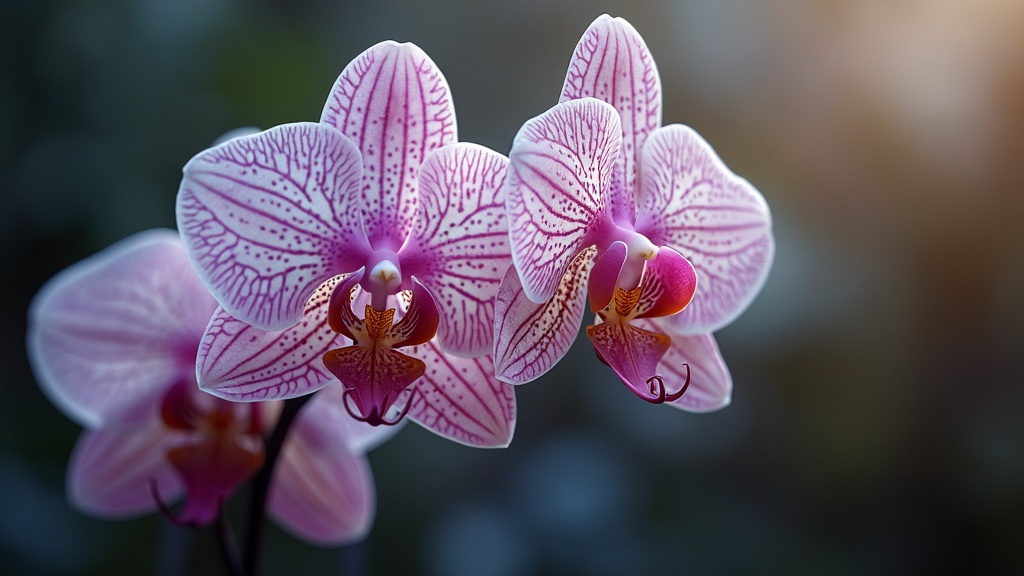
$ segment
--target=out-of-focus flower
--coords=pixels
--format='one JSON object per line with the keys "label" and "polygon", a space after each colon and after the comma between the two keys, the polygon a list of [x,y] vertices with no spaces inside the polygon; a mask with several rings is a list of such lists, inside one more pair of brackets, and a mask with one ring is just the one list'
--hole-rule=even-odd
{"label": "out-of-focus flower", "polygon": [[[332,89],[319,123],[294,123],[226,142],[199,154],[186,165],[177,203],[178,225],[198,274],[226,311],[214,318],[199,350],[199,385],[222,398],[242,401],[293,397],[313,392],[337,377],[345,387],[343,403],[354,417],[374,425],[395,423],[405,415],[443,436],[474,446],[506,446],[516,422],[513,389],[495,378],[491,358],[494,296],[510,261],[502,188],[508,163],[506,157],[480,146],[456,142],[455,115],[446,80],[427,55],[414,45],[383,42],[367,50],[346,67]],[[317,308],[303,307],[311,295],[325,305]]]}
{"label": "out-of-focus flower", "polygon": [[731,173],[697,132],[678,124],[661,127],[660,77],[641,37],[626,21],[604,15],[591,24],[573,54],[559,104],[525,124],[513,142],[506,193],[513,266],[503,280],[496,305],[495,360],[499,378],[516,384],[531,381],[546,372],[565,354],[579,329],[587,291],[598,322],[586,329],[599,358],[610,366],[635,394],[648,401],[698,411],[720,408],[730,402],[731,378],[711,333],[732,321],[752,300],[766,280],[774,250],[769,209],[760,193],[745,180]]}
{"label": "out-of-focus flower", "polygon": [[[264,463],[264,434],[277,423],[281,402],[235,404],[202,392],[196,384],[196,352],[204,331],[217,306],[194,273],[175,231],[153,230],[137,234],[59,273],[42,288],[30,306],[27,345],[32,366],[42,390],[66,415],[86,428],[72,455],[68,475],[68,499],[83,512],[103,518],[122,518],[147,513],[184,494],[184,504],[175,517],[180,523],[201,525],[216,519],[224,501]],[[334,545],[363,537],[369,529],[375,506],[373,483],[363,451],[384,438],[380,432],[350,419],[340,407],[341,388],[337,383],[322,391],[300,412],[283,447],[270,487],[269,512],[281,525],[299,537],[316,544]]]}

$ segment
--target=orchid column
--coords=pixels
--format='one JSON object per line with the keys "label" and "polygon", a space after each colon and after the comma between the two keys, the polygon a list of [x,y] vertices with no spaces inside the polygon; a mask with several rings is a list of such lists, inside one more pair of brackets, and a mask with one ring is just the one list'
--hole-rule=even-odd
{"label": "orchid column", "polygon": [[506,194],[514,267],[503,280],[496,307],[495,359],[500,379],[517,384],[539,378],[565,354],[580,328],[587,292],[597,321],[586,329],[597,354],[638,397],[653,403],[666,403],[692,411],[712,410],[728,404],[733,383],[711,333],[730,323],[753,299],[766,279],[774,251],[769,209],[759,191],[729,171],[710,147],[692,128],[677,124],[661,127],[661,87],[657,70],[640,35],[625,21],[604,15],[590,25],[573,54],[559,104],[524,125],[512,144]]}
{"label": "orchid column", "polygon": [[[313,392],[337,377],[345,387],[344,405],[354,417],[375,425],[396,423],[406,416],[451,439],[476,446],[505,446],[514,430],[515,404],[511,387],[495,379],[492,362],[493,298],[511,260],[502,191],[508,159],[483,147],[456,142],[455,115],[446,81],[428,56],[414,45],[383,42],[366,51],[345,68],[332,90],[319,123],[299,123],[280,126],[209,149],[187,164],[178,199],[178,223],[197,273],[226,311],[212,321],[199,352],[199,385],[222,398],[244,401],[292,397]],[[311,297],[327,298],[327,305],[314,310],[306,305]],[[270,347],[269,339],[288,344]]]}

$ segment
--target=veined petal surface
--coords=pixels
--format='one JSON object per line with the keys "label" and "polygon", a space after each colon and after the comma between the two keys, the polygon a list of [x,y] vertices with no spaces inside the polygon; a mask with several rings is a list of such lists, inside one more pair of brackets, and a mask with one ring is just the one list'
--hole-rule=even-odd
{"label": "veined petal surface", "polygon": [[627,322],[613,322],[587,326],[586,331],[599,358],[612,369],[627,386],[642,397],[649,398],[656,394],[648,381],[657,374],[656,368],[662,356],[671,344],[670,338],[666,335],[642,329]]}
{"label": "veined petal surface", "polygon": [[181,443],[185,436],[164,427],[159,417],[152,413],[142,426],[115,426],[93,431],[86,431],[80,436],[71,456],[67,479],[68,499],[75,507],[92,516],[111,519],[132,517],[150,512],[157,508],[151,489],[151,483],[155,483],[161,499],[166,502],[173,502],[184,492],[184,484],[166,457],[167,450]]}
{"label": "veined petal surface", "polygon": [[251,136],[237,138],[200,153],[186,164],[177,202],[177,221],[190,256],[200,278],[229,314],[264,331],[285,329],[298,321],[308,298],[322,283],[336,274],[359,268],[369,249],[358,215],[350,209],[359,193],[361,168],[359,152],[352,142],[330,127],[312,123],[282,125]]}
{"label": "veined petal surface", "polygon": [[448,439],[474,447],[506,447],[511,441],[515,429],[516,407],[513,387],[496,379],[492,359],[488,356],[466,358],[443,354],[436,340],[422,345],[403,349],[426,363],[426,372],[396,405],[402,406],[414,391],[408,417],[430,430]]}
{"label": "veined petal surface", "polygon": [[384,41],[368,49],[345,68],[332,88],[320,121],[334,127],[356,143],[362,155],[363,173],[359,206],[367,234],[375,249],[385,248],[397,251],[412,229],[416,212],[418,171],[429,153],[438,147],[457,141],[455,113],[447,81],[432,60],[415,44]]}
{"label": "veined petal surface", "polygon": [[[420,200],[416,227],[407,248],[413,258],[413,264],[407,267],[431,292],[440,313],[438,337],[441,348],[450,353],[472,357],[490,353],[493,345],[494,298],[502,278],[512,262],[508,244],[508,230],[502,186],[509,161],[500,154],[478,145],[458,143],[441,148],[428,156],[420,175]],[[405,260],[405,248],[400,255]]]}
{"label": "veined petal surface", "polygon": [[635,191],[636,169],[642,147],[649,133],[658,128],[661,122],[661,87],[658,71],[644,41],[637,31],[624,19],[602,15],[591,24],[579,42],[571,59],[561,95],[561,101],[592,97],[611,104],[619,113],[623,135],[622,152],[617,162],[617,174],[611,197],[611,206],[616,219],[632,221],[635,210]]}
{"label": "veined petal surface", "polygon": [[665,319],[634,320],[634,324],[649,331],[671,335],[672,345],[661,359],[656,373],[663,378],[667,389],[671,392],[679,389],[685,381],[687,373],[684,363],[689,366],[690,378],[690,385],[680,399],[667,404],[691,412],[708,412],[723,408],[731,402],[732,382],[731,376],[714,338],[711,334],[688,336],[674,334],[664,326]]}
{"label": "veined petal surface", "polygon": [[495,303],[495,333],[494,358],[496,374],[500,380],[513,384],[522,384],[539,378],[565,356],[579,332],[586,301],[586,288],[596,249],[592,247],[583,251],[571,262],[551,299],[538,305],[526,297],[515,268],[510,268],[502,282]]}
{"label": "veined petal surface", "polygon": [[368,463],[357,446],[392,435],[396,430],[391,426],[372,427],[354,420],[344,411],[341,385],[334,384],[319,392],[301,411],[284,445],[271,483],[268,504],[269,514],[280,524],[299,538],[317,545],[334,546],[361,539],[369,532],[375,509],[375,491]]}
{"label": "veined petal surface", "polygon": [[350,343],[345,337],[335,332],[328,324],[328,303],[333,290],[346,276],[335,276],[320,286],[306,304],[301,320],[290,328],[270,333],[239,321],[220,308],[214,313],[200,344],[197,359],[197,376],[200,388],[218,397],[233,401],[257,401],[275,399],[285,399],[313,392],[328,384],[333,378],[324,366],[321,357],[329,350],[346,346]]}
{"label": "veined petal surface", "polygon": [[687,334],[707,333],[721,328],[737,317],[754,298],[765,282],[774,253],[770,211],[761,194],[745,180],[733,174],[699,135],[688,126],[670,125],[653,132],[644,146],[641,164],[641,202],[636,229],[657,244],[664,244],[676,250],[691,262],[697,273],[698,283],[693,300],[685,310],[667,321],[674,330]]}
{"label": "veined petal surface", "polygon": [[536,303],[545,302],[554,294],[570,261],[583,246],[585,235],[594,228],[608,223],[607,200],[614,167],[620,153],[622,137],[618,114],[609,104],[587,97],[562,103],[524,124],[514,140],[510,154],[510,167],[506,189],[506,197],[512,256],[527,298]]}
{"label": "veined petal surface", "polygon": [[53,277],[40,291],[30,306],[27,345],[31,365],[43,391],[66,415],[84,426],[94,428],[112,421],[147,417],[132,407],[147,406],[158,399],[171,384],[193,374],[196,347],[216,304],[193,272],[177,234],[170,230],[153,230],[134,235],[70,267]]}

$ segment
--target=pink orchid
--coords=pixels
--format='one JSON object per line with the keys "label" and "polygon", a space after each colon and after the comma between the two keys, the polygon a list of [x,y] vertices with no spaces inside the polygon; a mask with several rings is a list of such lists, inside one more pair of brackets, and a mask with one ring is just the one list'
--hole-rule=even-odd
{"label": "pink orchid", "polygon": [[505,446],[510,441],[516,420],[513,389],[495,378],[491,359],[494,295],[511,260],[502,191],[508,161],[504,156],[480,146],[456,142],[455,115],[447,83],[435,64],[416,45],[384,42],[368,49],[345,68],[330,92],[320,123],[294,123],[230,141],[200,153],[186,165],[178,199],[178,221],[191,259],[201,279],[226,311],[213,319],[199,352],[199,386],[217,396],[238,401],[295,397],[315,391],[337,377],[346,388],[342,402],[354,417],[374,425],[394,423],[407,416],[445,437],[475,446]]}
{"label": "pink orchid", "polygon": [[580,328],[587,291],[598,323],[586,328],[597,354],[637,396],[655,404],[665,402],[692,411],[716,410],[729,402],[733,383],[711,333],[729,323],[745,309],[765,282],[774,252],[770,212],[760,192],[728,170],[707,143],[691,128],[678,124],[661,127],[661,88],[657,70],[640,35],[624,20],[603,15],[588,28],[573,54],[559,104],[525,124],[513,142],[506,193],[513,266],[502,282],[496,305],[495,363],[499,378],[510,383],[527,383],[549,370],[567,351]]}
{"label": "pink orchid", "polygon": [[[147,513],[184,494],[184,505],[176,517],[180,523],[201,525],[215,520],[224,501],[264,464],[264,434],[274,426],[280,412],[281,402],[238,404],[225,401],[200,391],[196,382],[196,352],[204,330],[217,305],[194,273],[176,232],[157,229],[135,235],[61,272],[43,287],[30,306],[28,353],[41,388],[59,409],[86,428],[73,453],[68,472],[68,498],[82,511],[99,517],[122,518]],[[339,406],[342,389],[337,383],[318,394],[299,414],[284,445],[270,487],[269,512],[284,528],[313,544],[332,545],[362,538],[368,532],[374,509],[374,486],[363,451],[384,438],[380,432],[352,420]]]}

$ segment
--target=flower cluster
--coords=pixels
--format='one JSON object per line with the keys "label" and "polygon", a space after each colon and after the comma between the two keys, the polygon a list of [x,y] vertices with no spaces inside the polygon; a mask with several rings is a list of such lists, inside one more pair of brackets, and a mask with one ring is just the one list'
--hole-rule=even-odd
{"label": "flower cluster", "polygon": [[[204,524],[219,519],[223,503],[243,483],[265,473],[270,513],[288,530],[316,544],[336,544],[364,536],[372,519],[373,487],[363,453],[409,419],[450,440],[477,447],[507,447],[516,425],[514,385],[536,380],[562,359],[580,328],[588,299],[594,322],[585,328],[597,356],[640,399],[695,411],[715,410],[729,403],[732,381],[712,334],[742,313],[765,281],[773,255],[770,213],[759,191],[730,171],[695,130],[679,124],[662,126],[659,74],[640,35],[624,20],[601,16],[590,26],[573,53],[559,104],[523,125],[506,156],[481,146],[457,141],[455,111],[445,77],[416,45],[383,41],[346,66],[330,92],[319,122],[300,122],[233,136],[196,155],[185,167],[177,201],[179,235],[166,230],[139,234],[61,273],[42,289],[30,309],[29,350],[39,383],[57,406],[87,429],[73,456],[69,473],[69,497],[85,512],[117,518],[159,508],[181,523]],[[165,504],[184,494],[179,513]]]}

